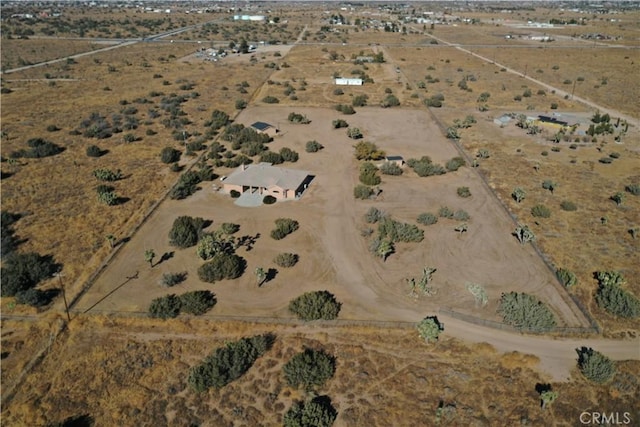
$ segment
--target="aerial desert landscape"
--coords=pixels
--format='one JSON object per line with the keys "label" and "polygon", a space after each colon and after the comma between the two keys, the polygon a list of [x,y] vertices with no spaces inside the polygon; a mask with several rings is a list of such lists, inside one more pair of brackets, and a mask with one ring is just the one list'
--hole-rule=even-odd
{"label": "aerial desert landscape", "polygon": [[45,2],[3,1],[1,8],[1,362],[1,422],[8,426],[511,426],[640,425],[640,3],[628,2],[363,2]]}

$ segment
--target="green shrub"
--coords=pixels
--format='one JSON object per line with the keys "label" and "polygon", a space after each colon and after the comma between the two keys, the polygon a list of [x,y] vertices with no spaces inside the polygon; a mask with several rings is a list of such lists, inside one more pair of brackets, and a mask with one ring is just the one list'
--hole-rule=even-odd
{"label": "green shrub", "polygon": [[387,215],[385,212],[378,209],[374,207],[371,207],[367,212],[365,215],[365,221],[370,224],[373,224],[385,218]]}
{"label": "green shrub", "polygon": [[202,315],[211,309],[216,303],[216,298],[214,294],[207,290],[191,291],[179,296],[182,312],[194,315]]}
{"label": "green shrub", "polygon": [[335,129],[342,128],[346,128],[349,126],[347,122],[344,120],[340,119],[337,119],[332,122],[333,129],[334,127]]}
{"label": "green shrub", "polygon": [[163,273],[161,280],[161,284],[166,287],[171,287],[183,282],[187,276],[187,272],[171,273]]}
{"label": "green shrub", "polygon": [[293,267],[299,260],[299,255],[292,253],[279,253],[274,259],[274,263],[280,267],[287,268]]}
{"label": "green shrub", "polygon": [[548,307],[548,306],[533,296],[525,293],[509,292],[511,293],[503,293],[499,304],[498,313],[503,316],[504,323],[511,325],[517,328],[534,332],[544,332],[552,330],[556,325],[556,321],[552,311]]}
{"label": "green shrub", "polygon": [[445,168],[438,164],[433,163],[430,161],[428,162],[421,160],[410,163],[408,161],[409,166],[413,168],[414,171],[418,176],[423,177],[446,174]]}
{"label": "green shrub", "polygon": [[378,230],[380,240],[388,239],[392,242],[421,242],[424,238],[424,231],[412,224],[402,223],[389,217],[384,217],[379,221]]}
{"label": "green shrub", "polygon": [[347,132],[347,136],[352,139],[359,139],[363,138],[363,135],[359,128],[348,128]]}
{"label": "green shrub", "polygon": [[442,218],[449,218],[449,219],[453,218],[454,214],[454,212],[449,208],[445,206],[443,207],[441,207],[438,212],[438,216]]}
{"label": "green shrub", "polygon": [[606,383],[614,377],[616,370],[615,364],[610,359],[599,352],[592,349],[592,348],[583,347],[576,350],[578,354],[578,366],[582,374],[589,380],[599,384]]}
{"label": "green shrub", "polygon": [[241,194],[239,191],[235,190],[231,190],[230,193],[231,198],[238,198],[242,195]]}
{"label": "green shrub", "polygon": [[244,273],[246,266],[245,260],[240,256],[223,252],[218,252],[207,262],[198,268],[198,275],[201,280],[208,283],[213,283],[225,279],[234,279],[239,277]]}
{"label": "green shrub", "polygon": [[633,195],[637,195],[636,196],[640,195],[640,185],[636,184],[631,184],[626,186],[625,185],[625,190]]}
{"label": "green shrub", "polygon": [[299,318],[306,321],[319,320],[319,319],[330,320],[337,318],[341,305],[329,291],[316,291],[314,292],[308,292],[290,301],[289,306],[289,310]]}
{"label": "green shrub", "polygon": [[283,427],[331,427],[335,421],[337,416],[337,412],[326,397],[317,397],[304,403],[295,401],[290,408],[285,414],[283,420]]}
{"label": "green shrub", "polygon": [[467,198],[471,196],[471,193],[468,187],[458,187],[457,190],[457,194],[458,196],[463,198]]}
{"label": "green shrub", "polygon": [[96,169],[92,172],[95,178],[101,181],[106,181],[111,182],[116,181],[122,179],[122,174],[119,169],[115,172],[105,168]]}
{"label": "green shrub", "polygon": [[273,337],[266,335],[247,338],[243,338],[237,341],[229,342],[223,347],[217,349],[210,355],[205,358],[201,364],[195,366],[190,370],[187,381],[192,388],[197,392],[203,392],[212,387],[221,388],[244,375],[247,371],[255,362],[260,357],[269,349],[273,340]]}
{"label": "green shrub", "polygon": [[180,160],[181,152],[177,150],[172,147],[164,147],[161,152],[160,156],[163,163],[168,164],[177,162]]}
{"label": "green shrub", "polygon": [[531,210],[531,214],[535,217],[548,218],[551,216],[551,212],[549,208],[544,205],[540,204],[534,206]]}
{"label": "green shrub", "polygon": [[170,245],[182,248],[187,248],[196,245],[200,237],[202,230],[205,225],[205,219],[197,217],[181,216],[176,218],[169,233]]}
{"label": "green shrub", "polygon": [[373,195],[374,191],[369,186],[363,185],[357,185],[354,189],[354,196],[356,199],[360,199],[364,200],[368,199]]}
{"label": "green shrub", "polygon": [[624,278],[619,272],[613,271],[598,271],[595,275],[599,283],[599,287],[596,293],[596,301],[599,307],[616,316],[627,318],[636,318],[640,316],[640,301],[636,296],[622,288],[625,282]]}
{"label": "green shrub", "polygon": [[59,270],[61,266],[55,262],[51,256],[43,256],[37,253],[32,252],[28,253],[12,253],[3,258],[2,267],[0,270],[0,282],[1,280],[0,293],[3,296],[13,296],[34,287],[44,280],[51,278],[54,273]]}
{"label": "green shrub", "polygon": [[305,115],[292,112],[288,116],[288,121],[292,123],[303,124],[307,124],[311,123],[311,120],[306,117]]}
{"label": "green shrub", "polygon": [[87,147],[86,151],[86,155],[89,157],[93,157],[95,158],[100,157],[103,155],[103,151],[97,146],[95,145],[91,145]]}
{"label": "green shrub", "polygon": [[171,294],[166,296],[154,299],[151,303],[149,307],[149,313],[150,317],[163,319],[174,318],[178,316],[180,312],[181,307],[181,303],[180,299],[173,294]]}
{"label": "green shrub", "polygon": [[356,107],[361,107],[367,105],[368,95],[364,94],[360,95],[356,95],[352,100],[352,105]]}
{"label": "green shrub", "polygon": [[382,108],[387,108],[397,106],[401,105],[399,100],[395,95],[391,94],[389,94],[382,100],[380,104]]}
{"label": "green shrub", "polygon": [[447,170],[453,172],[453,171],[457,171],[460,167],[465,165],[465,160],[461,157],[455,157],[451,159],[445,165]]}
{"label": "green shrub", "polygon": [[305,351],[294,355],[283,367],[283,372],[288,385],[294,388],[298,388],[302,387],[306,390],[311,390],[317,387],[322,387],[328,379],[330,379],[335,374],[335,359],[324,352],[311,349],[305,349]]}
{"label": "green shrub", "polygon": [[380,169],[381,173],[387,175],[398,176],[402,174],[403,170],[397,163],[393,162],[384,162],[380,167]]}
{"label": "green shrub", "polygon": [[317,152],[324,148],[321,144],[314,140],[313,140],[306,142],[305,150],[306,152],[313,153]]}
{"label": "green shrub", "polygon": [[273,204],[277,202],[277,200],[274,196],[268,195],[266,195],[263,199],[263,203],[267,205],[269,205]]}
{"label": "green shrub", "polygon": [[470,216],[466,211],[462,210],[457,210],[453,215],[453,219],[460,221],[466,221],[470,219]]}
{"label": "green shrub", "polygon": [[299,157],[298,153],[286,147],[282,147],[279,153],[283,160],[284,161],[293,162],[297,162],[299,158]]}
{"label": "green shrub", "polygon": [[267,96],[262,99],[262,102],[269,104],[275,104],[279,103],[279,102],[278,98],[271,96]]}
{"label": "green shrub", "polygon": [[556,270],[556,275],[562,284],[567,288],[576,285],[577,281],[577,278],[574,273],[569,270],[562,268],[560,268]]}
{"label": "green shrub", "polygon": [[576,204],[570,201],[564,200],[566,201],[562,201],[560,205],[561,209],[565,211],[575,211],[578,209],[577,208]]}
{"label": "green shrub", "polygon": [[359,178],[360,182],[366,185],[377,185],[381,183],[381,179],[379,175],[376,174],[378,170],[373,164],[369,162],[364,162],[360,167],[360,173]]}
{"label": "green shrub", "polygon": [[280,240],[298,229],[299,225],[298,221],[288,218],[279,218],[275,220],[276,229],[271,231],[271,237],[276,240]]}
{"label": "green shrub", "polygon": [[421,213],[417,218],[417,222],[424,225],[431,225],[437,223],[438,219],[439,218],[435,215],[431,213]]}

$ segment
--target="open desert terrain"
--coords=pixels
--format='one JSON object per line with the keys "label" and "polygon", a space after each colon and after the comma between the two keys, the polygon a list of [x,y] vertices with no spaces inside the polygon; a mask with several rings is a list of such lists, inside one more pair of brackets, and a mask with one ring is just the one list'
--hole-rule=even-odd
{"label": "open desert terrain", "polygon": [[[2,3],[1,188],[2,215],[2,423],[15,426],[130,425],[273,426],[546,425],[569,426],[615,420],[628,425],[640,424],[640,237],[640,10],[629,2],[601,8],[474,4],[397,3],[356,5],[299,3],[183,5],[162,3],[84,6]],[[282,182],[229,191],[238,173],[272,159],[283,170],[304,171],[306,179],[290,198],[274,189]],[[330,355],[331,376],[306,387],[293,385],[288,367],[302,351]],[[197,370],[248,338],[265,340],[250,363],[230,357],[231,369]],[[299,297],[321,291],[331,296],[336,312],[308,319],[293,308]],[[205,220],[188,245],[177,244],[174,221],[181,216]],[[197,389],[207,375],[234,376],[224,383]],[[272,234],[283,217],[296,223],[285,237]],[[296,407],[319,411],[313,421],[296,418]],[[225,256],[239,264],[210,267]],[[209,298],[195,303],[184,296]],[[283,265],[283,253],[295,260]]]}

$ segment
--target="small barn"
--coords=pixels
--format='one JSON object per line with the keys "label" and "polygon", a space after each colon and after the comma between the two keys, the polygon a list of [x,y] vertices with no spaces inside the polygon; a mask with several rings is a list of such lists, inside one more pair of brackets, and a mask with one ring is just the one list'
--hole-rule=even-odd
{"label": "small barn", "polygon": [[335,84],[338,85],[352,85],[359,86],[363,85],[363,80],[360,78],[347,78],[337,77],[339,78],[335,78]]}
{"label": "small barn", "polygon": [[268,136],[273,137],[278,133],[278,129],[274,126],[270,124],[263,122],[257,121],[259,122],[252,123],[250,127],[257,131],[256,132],[268,135]]}

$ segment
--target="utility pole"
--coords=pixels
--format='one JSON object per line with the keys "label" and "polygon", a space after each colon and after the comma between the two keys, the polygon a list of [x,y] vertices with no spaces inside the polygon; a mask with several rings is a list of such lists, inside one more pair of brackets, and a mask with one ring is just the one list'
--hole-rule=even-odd
{"label": "utility pole", "polygon": [[68,304],[67,302],[65,289],[62,280],[62,273],[63,272],[59,271],[56,273],[54,273],[54,276],[58,277],[60,286],[62,293],[66,313],[68,321],[69,322],[71,321]]}
{"label": "utility pole", "polygon": [[576,80],[574,78],[573,85],[571,95],[571,99],[573,99],[574,95],[575,88],[576,84]]}

